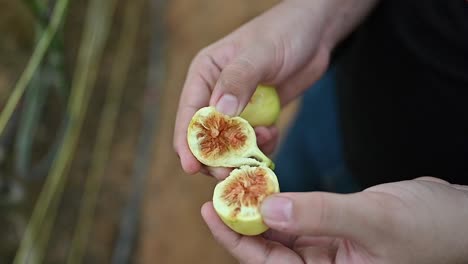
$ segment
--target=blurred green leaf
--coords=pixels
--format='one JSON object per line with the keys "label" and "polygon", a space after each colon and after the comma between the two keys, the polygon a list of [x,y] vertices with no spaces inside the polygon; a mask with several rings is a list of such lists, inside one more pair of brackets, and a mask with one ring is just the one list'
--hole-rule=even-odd
{"label": "blurred green leaf", "polygon": [[48,24],[49,20],[48,16],[47,7],[44,3],[38,0],[23,0],[23,1],[29,8],[34,16],[39,22],[40,25],[44,27]]}
{"label": "blurred green leaf", "polygon": [[[57,144],[61,142],[63,132],[58,131],[51,145],[44,153],[39,165],[35,166],[32,162],[32,156],[35,137],[44,113],[44,107],[50,94],[52,88],[56,88],[59,93],[59,98],[65,100],[68,95],[63,75],[63,67],[61,70],[60,65],[63,55],[56,50],[47,55],[47,59],[34,76],[26,92],[20,116],[20,122],[15,143],[15,170],[17,175],[29,179],[44,175],[49,166],[47,166],[57,151]],[[61,118],[65,119],[66,115]]]}
{"label": "blurred green leaf", "polygon": [[56,5],[50,22],[45,29],[30,58],[27,65],[16,84],[3,110],[0,114],[0,135],[2,135],[6,126],[12,115],[25,90],[33,77],[34,74],[40,65],[58,29],[62,22],[68,4],[68,0],[59,0]]}
{"label": "blurred green leaf", "polygon": [[47,97],[49,85],[41,80],[40,76],[42,75],[43,69],[35,74],[29,87],[26,93],[17,134],[15,148],[16,152],[15,165],[16,172],[22,177],[26,176],[31,167],[31,159],[33,143],[39,123],[44,105]]}
{"label": "blurred green leaf", "polygon": [[[49,226],[54,226],[55,218],[63,192],[71,161],[78,143],[92,88],[95,83],[104,47],[111,25],[116,0],[91,0],[88,4],[87,14],[80,46],[78,53],[78,58],[71,86],[71,92],[67,110],[69,117],[63,142],[60,146],[59,152],[50,172],[42,189],[14,261],[15,264],[28,263],[30,250],[34,247],[37,254],[35,262],[41,263],[52,230]],[[67,5],[69,0],[58,0],[57,5]]]}
{"label": "blurred green leaf", "polygon": [[123,26],[111,70],[110,80],[106,96],[106,101],[100,119],[97,136],[92,155],[92,162],[89,174],[86,180],[84,192],[82,198],[82,203],[67,262],[69,264],[77,264],[82,262],[92,225],[93,218],[105,168],[107,163],[118,117],[121,102],[130,67],[140,21],[141,12],[143,8],[144,0],[136,0],[132,1],[128,1],[125,10]]}
{"label": "blurred green leaf", "polygon": [[[40,171],[33,171],[32,157],[33,147],[40,121],[43,115],[43,110],[50,92],[50,88],[54,88],[60,98],[65,101],[68,95],[67,85],[65,79],[65,73],[63,65],[64,59],[64,51],[62,26],[61,22],[56,30],[55,35],[51,37],[50,44],[47,51],[44,56],[43,63],[39,64],[29,83],[26,88],[26,93],[20,112],[19,110],[20,120],[15,143],[15,173],[20,176],[30,179],[32,175],[36,176],[44,174],[49,166],[45,166],[48,161],[56,152],[56,146],[61,138],[56,137],[51,148],[46,151],[45,156],[38,166],[34,166]],[[46,28],[49,22],[48,11],[48,7],[49,3],[39,0],[22,0],[30,8],[31,12],[36,18],[38,22],[36,28],[39,44],[42,38],[47,32]]]}

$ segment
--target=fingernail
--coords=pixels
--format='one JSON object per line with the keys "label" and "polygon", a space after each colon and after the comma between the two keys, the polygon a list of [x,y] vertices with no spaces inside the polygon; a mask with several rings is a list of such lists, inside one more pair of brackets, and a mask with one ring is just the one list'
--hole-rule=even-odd
{"label": "fingernail", "polygon": [[273,196],[273,197],[266,198],[262,204],[261,208],[261,212],[264,219],[273,222],[285,222],[291,220],[293,204],[291,200],[287,198],[283,197],[277,197]]}
{"label": "fingernail", "polygon": [[230,94],[224,94],[219,100],[217,104],[216,105],[216,109],[220,112],[230,116],[233,116],[237,114],[238,105],[238,101],[236,97],[234,95]]}

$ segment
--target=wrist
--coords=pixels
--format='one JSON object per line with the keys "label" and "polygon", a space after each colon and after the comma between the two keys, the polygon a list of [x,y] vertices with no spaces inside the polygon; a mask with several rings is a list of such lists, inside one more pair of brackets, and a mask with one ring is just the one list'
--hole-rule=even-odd
{"label": "wrist", "polygon": [[321,58],[328,58],[337,45],[344,39],[361,23],[377,4],[379,0],[284,0],[268,12],[267,16],[272,28],[279,29],[269,32],[274,35],[269,38],[278,40],[283,45],[277,45],[284,48],[284,52],[286,61],[294,62],[298,65],[315,59],[317,54],[321,54]]}
{"label": "wrist", "polygon": [[[303,9],[308,15],[311,18],[310,23],[318,23],[321,27],[321,44],[331,50],[342,40],[348,35],[361,23],[377,4],[380,0],[298,0],[285,0],[284,3],[289,6]],[[316,25],[309,25],[312,27]]]}
{"label": "wrist", "polygon": [[331,49],[335,48],[338,43],[348,36],[371,12],[380,0],[352,0],[350,1],[338,0],[327,1],[326,9],[328,16],[326,19],[326,28],[323,33],[323,44]]}

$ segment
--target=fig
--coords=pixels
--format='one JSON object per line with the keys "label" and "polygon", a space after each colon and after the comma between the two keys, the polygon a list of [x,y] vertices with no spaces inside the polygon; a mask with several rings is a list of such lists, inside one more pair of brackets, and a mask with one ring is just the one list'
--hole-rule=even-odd
{"label": "fig", "polygon": [[194,115],[188,127],[187,139],[190,150],[198,160],[206,166],[215,167],[227,167],[234,168],[227,178],[217,184],[213,194],[213,205],[216,212],[223,222],[235,232],[245,235],[257,235],[269,229],[264,223],[259,210],[262,201],[268,196],[279,191],[279,183],[273,170],[274,164],[258,147],[254,130],[250,123],[241,117],[230,117],[219,112],[213,107],[205,107],[198,110]]}
{"label": "fig", "polygon": [[259,209],[262,202],[269,195],[279,192],[279,186],[277,178],[273,171],[267,167],[261,166],[257,167],[247,166],[243,166],[233,170],[227,178],[216,185],[213,196],[213,205],[216,212],[224,223],[231,229],[240,234],[251,236],[260,234],[269,229],[264,223]]}
{"label": "fig", "polygon": [[270,126],[276,123],[280,114],[281,109],[280,100],[276,88],[271,86],[263,85],[258,85],[256,90],[252,96],[249,102],[240,115],[243,118],[249,122],[251,126],[255,127],[258,126]]}
{"label": "fig", "polygon": [[244,165],[260,166],[262,165],[274,169],[274,163],[258,148],[255,133],[253,127],[244,119],[240,117],[230,117],[219,112],[213,107],[209,106],[200,109],[194,114],[188,128],[187,139],[190,150],[199,161],[203,164],[212,167],[240,167]]}

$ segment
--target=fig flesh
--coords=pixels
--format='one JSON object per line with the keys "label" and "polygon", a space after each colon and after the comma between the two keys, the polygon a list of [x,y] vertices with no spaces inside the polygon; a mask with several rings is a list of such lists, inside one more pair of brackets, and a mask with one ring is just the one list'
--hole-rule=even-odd
{"label": "fig flesh", "polygon": [[265,232],[268,228],[264,223],[259,209],[262,201],[268,196],[279,191],[279,186],[277,178],[273,171],[266,167],[262,166],[257,167],[243,166],[237,169],[234,169],[226,179],[216,185],[213,196],[213,205],[215,210],[225,224],[233,230],[240,234],[252,236]]}
{"label": "fig flesh", "polygon": [[258,148],[254,129],[247,121],[240,117],[230,117],[219,112],[213,107],[205,107],[198,110],[193,117],[188,128],[187,139],[190,150],[199,161],[205,165],[213,167],[239,167],[245,165],[257,166],[264,165],[274,170],[274,163]]}

